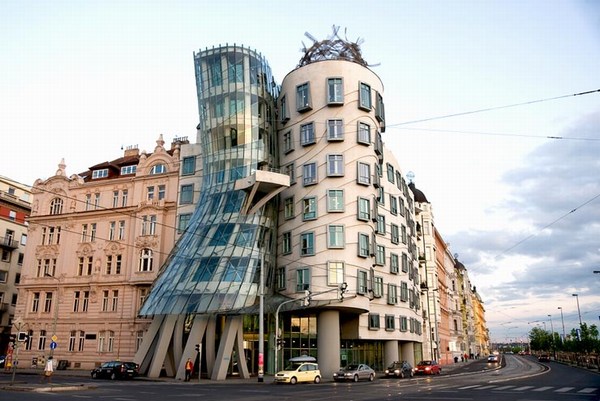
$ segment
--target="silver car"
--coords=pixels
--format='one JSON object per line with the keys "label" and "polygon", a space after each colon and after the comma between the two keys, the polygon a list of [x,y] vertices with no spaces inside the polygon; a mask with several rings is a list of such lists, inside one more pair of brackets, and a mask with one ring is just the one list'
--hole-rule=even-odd
{"label": "silver car", "polygon": [[339,371],[334,373],[333,376],[334,381],[348,381],[350,380],[356,382],[360,380],[366,380],[373,381],[375,378],[375,371],[366,364],[350,364],[344,368]]}

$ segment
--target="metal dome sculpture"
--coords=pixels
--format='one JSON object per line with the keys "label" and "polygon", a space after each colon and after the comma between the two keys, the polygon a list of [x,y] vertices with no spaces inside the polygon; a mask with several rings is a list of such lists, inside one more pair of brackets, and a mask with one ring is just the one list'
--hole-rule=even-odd
{"label": "metal dome sculpture", "polygon": [[359,38],[354,43],[346,39],[342,39],[339,35],[339,26],[332,26],[333,33],[329,38],[323,41],[319,41],[306,31],[305,34],[306,37],[313,41],[313,45],[308,48],[304,43],[302,50],[304,54],[299,63],[298,68],[309,64],[315,62],[327,60],[344,60],[354,62],[366,67],[370,66],[362,57],[360,46],[363,42],[363,39]]}

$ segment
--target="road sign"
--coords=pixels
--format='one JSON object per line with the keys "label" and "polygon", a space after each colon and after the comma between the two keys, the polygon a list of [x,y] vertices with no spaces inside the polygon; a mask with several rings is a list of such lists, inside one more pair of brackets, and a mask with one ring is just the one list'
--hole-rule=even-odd
{"label": "road sign", "polygon": [[55,335],[54,334],[51,338],[52,341],[55,342],[58,340],[58,337]]}
{"label": "road sign", "polygon": [[50,344],[50,349],[52,350],[56,349],[57,345],[58,344],[54,341],[53,340]]}

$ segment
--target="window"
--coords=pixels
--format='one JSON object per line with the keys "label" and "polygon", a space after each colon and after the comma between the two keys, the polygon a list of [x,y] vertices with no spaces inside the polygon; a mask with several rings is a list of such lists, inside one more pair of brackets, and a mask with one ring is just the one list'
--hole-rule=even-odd
{"label": "window", "polygon": [[376,245],[375,250],[375,264],[382,266],[385,265],[385,246],[383,245]]}
{"label": "window", "polygon": [[327,212],[344,212],[344,194],[343,190],[331,189],[327,191]]}
{"label": "window", "polygon": [[52,306],[53,296],[53,292],[46,292],[45,295],[44,309],[43,312],[48,313],[52,312]]}
{"label": "window", "polygon": [[317,217],[317,198],[315,197],[308,197],[310,198],[305,198],[302,200],[303,214],[303,221],[312,220],[316,219]]}
{"label": "window", "polygon": [[378,234],[385,235],[386,233],[386,226],[385,215],[380,214],[376,216],[378,217],[377,218],[376,233]]}
{"label": "window", "polygon": [[376,313],[369,313],[368,317],[369,321],[369,329],[374,330],[376,330],[380,328],[380,315]]}
{"label": "window", "polygon": [[302,146],[307,146],[316,143],[316,140],[314,128],[314,123],[310,122],[311,123],[304,124],[300,126],[300,142]]}
{"label": "window", "polygon": [[141,272],[148,272],[152,271],[153,266],[153,253],[151,249],[145,248],[141,250],[140,254],[140,258],[138,271]]}
{"label": "window", "polygon": [[46,340],[46,330],[40,330],[40,333],[38,341],[38,350],[45,350]]}
{"label": "window", "polygon": [[382,96],[381,94],[377,92],[376,95],[375,118],[381,123],[385,123],[385,109]]}
{"label": "window", "polygon": [[286,131],[283,135],[283,150],[285,154],[286,154],[294,150],[293,138],[291,129],[290,131]]}
{"label": "window", "polygon": [[122,193],[122,201],[121,206],[123,207],[127,206],[128,196],[128,192],[127,190],[123,190]]}
{"label": "window", "polygon": [[156,233],[157,216],[155,215],[146,215],[142,217],[142,227],[141,234],[142,236],[149,235],[155,235]]}
{"label": "window", "polygon": [[407,243],[407,238],[406,227],[405,225],[401,225],[401,235],[402,243],[405,244]]}
{"label": "window", "polygon": [[408,273],[408,255],[405,253],[403,253],[402,256],[402,271],[406,273],[407,271]]}
{"label": "window", "polygon": [[296,291],[299,292],[301,291],[310,290],[310,272],[309,268],[300,268],[296,270]]}
{"label": "window", "polygon": [[278,267],[276,273],[276,288],[278,291],[285,290],[286,286],[286,271],[285,267]]}
{"label": "window", "polygon": [[94,196],[94,210],[98,210],[100,207],[100,193],[95,193]]}
{"label": "window", "polygon": [[159,185],[158,188],[158,200],[162,200],[165,199],[166,193],[166,186],[164,185]]}
{"label": "window", "polygon": [[115,221],[110,221],[109,224],[109,235],[108,237],[109,241],[113,241],[115,237],[116,223]]}
{"label": "window", "polygon": [[282,235],[282,254],[290,254],[292,251],[292,241],[291,232],[284,232]]}
{"label": "window", "polygon": [[31,312],[36,313],[39,311],[40,299],[40,293],[38,292],[34,292],[32,298]]}
{"label": "window", "polygon": [[112,293],[111,306],[111,310],[112,312],[116,312],[118,310],[119,292],[118,290],[113,290]]}
{"label": "window", "polygon": [[107,255],[106,263],[106,267],[105,271],[107,275],[113,274],[117,274],[117,275],[121,273],[122,257],[122,255],[118,254],[120,255]]}
{"label": "window", "polygon": [[136,173],[137,167],[136,165],[128,165],[130,166],[125,166],[121,167],[121,175],[127,175]]}
{"label": "window", "polygon": [[[240,83],[244,82],[243,58],[236,54],[230,54],[228,62],[228,78],[230,83]],[[237,60],[236,57],[237,56]]]}
{"label": "window", "polygon": [[290,119],[289,106],[288,107],[287,97],[284,95],[281,99],[281,106],[280,110],[281,116],[281,121],[284,125]]}
{"label": "window", "polygon": [[327,121],[327,139],[330,141],[340,141],[344,139],[344,130],[343,121],[340,119],[331,119]]}
{"label": "window", "polygon": [[359,108],[360,108],[366,111],[370,111],[372,107],[371,96],[371,88],[368,84],[364,83],[360,82],[362,83],[359,83]]}
{"label": "window", "polygon": [[208,72],[210,85],[214,87],[215,86],[221,86],[223,81],[222,74],[221,59],[219,55],[215,55],[215,56],[207,61]]}
{"label": "window", "polygon": [[180,204],[189,204],[193,203],[193,188],[194,188],[193,184],[190,184],[186,185],[182,185],[181,187],[180,200]]}
{"label": "window", "polygon": [[344,162],[343,155],[339,154],[332,155],[327,155],[327,176],[344,176]]}
{"label": "window", "polygon": [[360,294],[366,294],[368,290],[368,286],[367,285],[368,281],[367,276],[367,272],[363,270],[359,270],[357,274],[357,293]]}
{"label": "window", "polygon": [[108,169],[102,169],[100,170],[94,170],[92,173],[92,179],[96,179],[108,177]]}
{"label": "window", "polygon": [[398,303],[397,294],[397,286],[394,284],[389,283],[391,284],[388,284],[388,296],[387,303],[390,304],[394,305]]}
{"label": "window", "polygon": [[304,165],[303,166],[303,185],[306,186],[313,185],[317,183],[317,166],[316,162],[311,162],[313,163],[308,163]]}
{"label": "window", "polygon": [[63,206],[63,200],[59,198],[55,198],[51,201],[50,208],[50,213],[51,215],[55,215],[62,214]]}
{"label": "window", "polygon": [[284,218],[287,219],[295,218],[294,197],[289,197],[284,199]]}
{"label": "window", "polygon": [[327,284],[330,286],[338,286],[344,282],[344,262],[328,262],[327,267]]}
{"label": "window", "polygon": [[155,195],[155,190],[154,186],[150,186],[148,187],[147,188],[147,200],[153,200]]}
{"label": "window", "polygon": [[70,331],[68,350],[69,352],[73,352],[75,351],[76,337],[76,332],[77,331],[74,330]]}
{"label": "window", "polygon": [[191,175],[195,173],[195,165],[196,159],[193,155],[192,157],[184,157],[183,160],[181,172],[181,175]]}
{"label": "window", "polygon": [[297,111],[302,112],[307,111],[312,109],[311,102],[310,91],[310,87],[308,82],[297,86],[296,89],[296,93]]}
{"label": "window", "polygon": [[95,241],[96,237],[96,235],[97,223],[91,223],[90,226],[90,240],[91,242]]}
{"label": "window", "polygon": [[393,166],[389,163],[386,164],[387,172],[387,178],[390,183],[394,184],[395,180],[395,171]]}
{"label": "window", "polygon": [[385,328],[387,331],[391,331],[395,330],[395,319],[394,315],[387,315],[386,313],[385,318]]}
{"label": "window", "polygon": [[296,180],[295,177],[295,164],[293,163],[291,163],[283,167],[283,173],[286,174],[290,177],[290,184],[294,184]]}
{"label": "window", "polygon": [[89,257],[79,257],[78,260],[78,274],[79,276],[90,275],[92,274],[93,261],[93,257],[91,256],[87,256]]}
{"label": "window", "polygon": [[392,253],[390,255],[390,273],[396,274],[399,273],[399,258],[398,254]]}
{"label": "window", "polygon": [[358,256],[362,257],[366,257],[365,258],[370,256],[370,239],[368,234],[360,233],[358,235]]}
{"label": "window", "polygon": [[357,203],[358,201],[358,204],[357,219],[363,221],[369,221],[370,219],[371,208],[370,205],[370,199],[366,198],[359,197]]}
{"label": "window", "polygon": [[328,248],[340,248],[338,249],[344,248],[345,244],[345,240],[344,227],[343,225],[328,225],[328,236],[327,238]]}
{"label": "window", "polygon": [[140,288],[138,292],[138,310],[144,304],[145,300],[149,294],[149,288]]}
{"label": "window", "polygon": [[358,162],[357,165],[357,183],[359,184],[366,185],[370,185],[371,181],[370,165],[367,163],[362,162]]}
{"label": "window", "polygon": [[375,278],[374,276],[373,287],[373,296],[376,298],[381,298],[383,295],[383,277],[376,276]]}
{"label": "window", "polygon": [[391,223],[391,242],[394,244],[399,244],[399,228],[397,224]]}
{"label": "window", "polygon": [[340,105],[343,104],[344,99],[343,86],[343,82],[342,78],[329,78],[327,81],[327,98],[328,104]]}
{"label": "window", "polygon": [[400,197],[399,200],[399,212],[401,216],[404,216],[405,214],[405,208],[404,199]]}
{"label": "window", "polygon": [[389,196],[390,204],[390,213],[393,215],[397,215],[398,213],[398,206],[397,199],[394,195],[390,194]]}
{"label": "window", "polygon": [[88,236],[88,224],[82,224],[82,229],[81,242],[87,242]]}
{"label": "window", "polygon": [[108,312],[109,310],[110,299],[109,296],[109,290],[103,290],[102,294],[103,294],[101,310],[103,312]]}
{"label": "window", "polygon": [[314,241],[314,232],[309,232],[305,233],[302,233],[300,237],[300,256],[310,256],[315,254]]}
{"label": "window", "polygon": [[371,129],[370,125],[367,124],[362,122],[358,122],[357,142],[368,146],[371,144]]}
{"label": "window", "polygon": [[120,221],[119,222],[119,227],[118,236],[118,240],[123,240],[125,235],[124,231],[125,229],[125,222],[126,221],[122,220]]}
{"label": "window", "polygon": [[163,164],[155,164],[150,170],[150,175],[162,174],[167,172],[166,166]]}
{"label": "window", "polygon": [[81,291],[74,291],[74,297],[73,308],[73,312],[79,312],[81,299]]}
{"label": "window", "polygon": [[401,290],[400,297],[401,301],[405,302],[408,301],[409,297],[408,296],[408,286],[407,282],[403,282],[405,281],[401,282]]}
{"label": "window", "polygon": [[404,332],[408,330],[408,320],[406,316],[400,316],[400,331]]}
{"label": "window", "polygon": [[186,213],[188,214],[183,214],[179,215],[178,228],[178,233],[183,233],[187,228],[191,219],[192,214],[190,213]]}

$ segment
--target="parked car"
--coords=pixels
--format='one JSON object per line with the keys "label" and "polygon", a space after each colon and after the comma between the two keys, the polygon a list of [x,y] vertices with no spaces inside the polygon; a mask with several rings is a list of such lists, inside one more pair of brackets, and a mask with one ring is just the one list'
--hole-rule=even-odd
{"label": "parked car", "polygon": [[276,373],[274,380],[277,383],[286,383],[295,384],[299,382],[313,382],[317,384],[321,382],[321,373],[314,357],[306,356],[299,356],[301,357],[290,358],[288,366],[283,370]]}
{"label": "parked car", "polygon": [[487,362],[490,363],[498,363],[499,361],[499,355],[491,354],[490,354],[487,359]]}
{"label": "parked car", "polygon": [[424,360],[419,362],[415,368],[414,373],[417,374],[431,375],[436,374],[440,374],[442,369],[438,362],[433,360]]}
{"label": "parked car", "polygon": [[550,358],[548,354],[542,354],[538,357],[538,361],[543,362],[550,362]]}
{"label": "parked car", "polygon": [[131,379],[139,375],[139,365],[134,362],[110,361],[109,362],[105,362],[91,371],[91,377],[94,379],[104,378],[108,378],[112,380],[119,379]]}
{"label": "parked car", "polygon": [[399,377],[397,378],[414,377],[413,367],[406,361],[400,362],[396,361],[386,368],[385,373],[384,371],[386,377]]}
{"label": "parked car", "polygon": [[375,372],[372,368],[365,364],[350,364],[345,367],[337,372],[334,372],[333,377],[334,381],[344,381],[351,380],[357,382],[360,380],[366,380],[373,381],[375,378]]}

